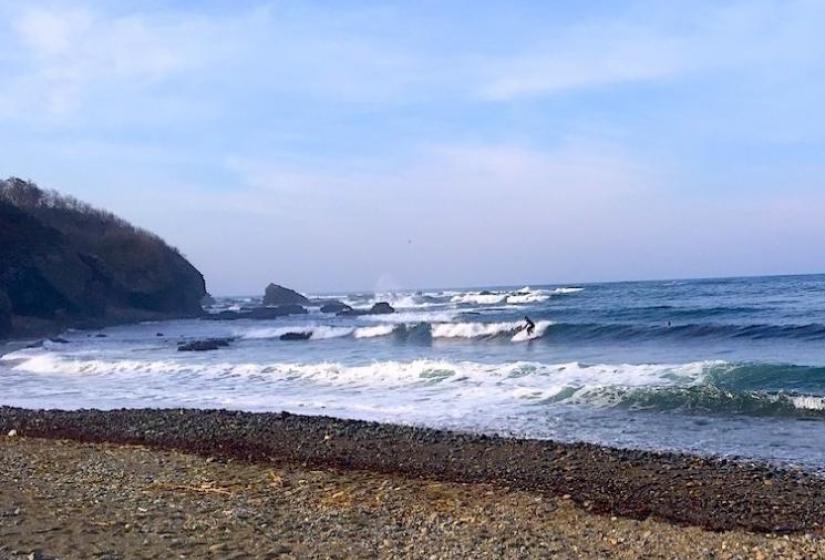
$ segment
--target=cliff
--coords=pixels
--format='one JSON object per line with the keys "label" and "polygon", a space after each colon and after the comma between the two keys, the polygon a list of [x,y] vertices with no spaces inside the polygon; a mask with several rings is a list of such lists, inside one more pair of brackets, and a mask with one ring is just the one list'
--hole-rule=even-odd
{"label": "cliff", "polygon": [[200,301],[206,294],[203,276],[177,251],[153,234],[135,227],[111,213],[96,209],[75,199],[40,189],[30,182],[12,178],[0,181],[0,337],[36,334],[69,326],[93,327],[122,322],[196,316],[202,313]]}

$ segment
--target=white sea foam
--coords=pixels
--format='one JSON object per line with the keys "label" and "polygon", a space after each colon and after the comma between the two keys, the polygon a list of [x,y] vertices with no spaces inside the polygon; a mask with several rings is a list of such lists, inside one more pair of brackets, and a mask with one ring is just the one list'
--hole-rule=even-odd
{"label": "white sea foam", "polygon": [[308,326],[294,327],[261,327],[243,330],[239,329],[234,330],[234,335],[246,339],[267,339],[278,338],[285,334],[293,332],[307,332],[313,328],[313,326],[306,325]]}
{"label": "white sea foam", "polygon": [[811,410],[825,410],[825,397],[815,396],[795,396],[790,398],[791,401],[794,407],[798,409]]}
{"label": "white sea foam", "polygon": [[450,302],[461,304],[494,305],[504,303],[508,294],[494,293],[464,293],[452,297]]}
{"label": "white sea foam", "polygon": [[[355,331],[354,327],[326,326],[315,326],[308,330],[311,334],[310,339],[315,340],[320,340],[345,337],[352,335]],[[301,331],[301,329],[296,329],[296,332],[309,332],[307,331]]]}
{"label": "white sea foam", "polygon": [[445,323],[453,321],[458,315],[459,311],[404,311],[386,315],[362,315],[357,318],[361,321],[400,324],[435,323]]}
{"label": "white sea foam", "polygon": [[518,294],[507,295],[505,302],[509,304],[518,304],[539,303],[550,299],[550,296],[542,293],[520,293]]}
{"label": "white sea foam", "polygon": [[251,410],[286,410],[371,419],[393,418],[405,422],[434,422],[442,426],[453,418],[480,422],[479,411],[509,417],[527,412],[524,407],[558,403],[587,407],[611,407],[632,390],[690,386],[702,382],[714,362],[700,362],[677,365],[654,365],[517,362],[493,363],[423,359],[408,361],[390,360],[356,364],[332,362],[307,363],[230,361],[231,353],[214,353],[194,358],[174,355],[166,359],[123,359],[68,356],[46,351],[35,354],[19,355],[2,364],[9,369],[0,378],[0,389],[9,381],[22,388],[6,399],[6,404],[50,406],[59,408],[172,406],[217,407]]}
{"label": "white sea foam", "polygon": [[509,304],[507,305],[519,305],[544,302],[548,300],[555,294],[567,294],[576,292],[582,289],[570,287],[564,288],[558,288],[551,291],[530,288],[528,285],[519,290],[512,292],[474,292],[462,293],[455,295],[451,298],[451,303],[462,304],[491,305]]}
{"label": "white sea foam", "polygon": [[432,338],[470,338],[491,337],[504,334],[515,333],[519,328],[524,326],[524,322],[504,322],[490,323],[468,322],[463,322],[459,323],[445,323],[433,324],[431,327]]}
{"label": "white sea foam", "polygon": [[529,334],[526,329],[521,329],[515,333],[511,340],[514,342],[523,342],[543,337],[546,331],[553,323],[552,321],[539,321],[535,323],[535,329]]}
{"label": "white sea foam", "polygon": [[523,321],[486,323],[480,322],[447,322],[438,319],[452,319],[454,315],[447,313],[400,313],[391,315],[364,316],[359,319],[383,323],[378,325],[360,327],[346,326],[304,325],[276,327],[264,327],[233,331],[235,335],[245,339],[276,339],[288,333],[310,333],[310,340],[320,340],[352,336],[356,338],[370,338],[391,335],[400,324],[410,326],[430,323],[432,338],[490,338],[503,335],[512,335],[512,342],[522,342],[542,337],[553,322],[549,321],[538,321],[533,332],[528,335]]}
{"label": "white sea foam", "polygon": [[355,338],[370,338],[386,336],[392,334],[397,327],[397,325],[377,325],[375,326],[355,328],[354,334]]}
{"label": "white sea foam", "polygon": [[532,333],[528,335],[523,320],[515,322],[500,322],[490,323],[472,322],[450,323],[438,323],[431,326],[432,338],[489,338],[504,335],[513,335],[512,341],[519,342],[535,339],[543,336],[549,326],[554,324],[550,321],[538,321]]}
{"label": "white sea foam", "polygon": [[383,324],[366,327],[344,326],[314,325],[305,325],[274,327],[265,327],[234,331],[235,335],[245,339],[276,339],[288,333],[310,333],[310,340],[320,340],[353,336],[357,338],[371,338],[389,335],[397,328],[398,324]]}
{"label": "white sea foam", "polygon": [[584,290],[584,288],[578,287],[560,287],[553,290],[553,293],[560,294],[570,294],[580,292]]}
{"label": "white sea foam", "polygon": [[274,380],[312,380],[339,385],[354,383],[363,386],[405,385],[448,380],[458,383],[480,384],[492,389],[504,385],[542,389],[568,387],[589,388],[611,386],[633,387],[690,385],[701,381],[709,368],[718,366],[719,362],[698,362],[675,365],[645,364],[604,364],[588,365],[575,362],[554,364],[521,361],[508,363],[491,363],[423,359],[405,362],[392,360],[374,362],[362,365],[346,365],[334,362],[304,363],[268,362],[264,363],[220,361],[196,362],[178,357],[159,360],[120,359],[64,356],[54,352],[42,351],[36,354],[14,353],[2,357],[14,371],[38,374],[89,375],[121,375],[127,380],[136,374],[154,374],[174,385],[176,380],[166,377],[171,374],[184,373],[209,379],[213,378],[261,376]]}
{"label": "white sea foam", "polygon": [[421,309],[435,306],[440,304],[429,301],[422,301],[420,296],[409,294],[377,294],[373,299],[371,303],[386,302],[390,304],[393,308],[402,310],[411,309]]}

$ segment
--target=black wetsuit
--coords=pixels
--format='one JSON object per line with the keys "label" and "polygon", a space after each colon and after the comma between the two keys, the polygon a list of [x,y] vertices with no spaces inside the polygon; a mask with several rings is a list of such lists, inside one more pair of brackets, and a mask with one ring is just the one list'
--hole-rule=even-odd
{"label": "black wetsuit", "polygon": [[529,317],[525,316],[524,319],[526,322],[526,331],[528,335],[532,335],[534,331],[535,327],[534,323]]}

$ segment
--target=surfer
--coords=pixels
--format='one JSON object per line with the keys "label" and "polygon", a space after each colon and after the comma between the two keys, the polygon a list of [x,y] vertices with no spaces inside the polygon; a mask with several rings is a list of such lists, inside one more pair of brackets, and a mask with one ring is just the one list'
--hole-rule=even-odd
{"label": "surfer", "polygon": [[529,317],[525,315],[524,319],[526,323],[525,327],[524,328],[526,331],[528,336],[532,336],[535,329],[535,324]]}

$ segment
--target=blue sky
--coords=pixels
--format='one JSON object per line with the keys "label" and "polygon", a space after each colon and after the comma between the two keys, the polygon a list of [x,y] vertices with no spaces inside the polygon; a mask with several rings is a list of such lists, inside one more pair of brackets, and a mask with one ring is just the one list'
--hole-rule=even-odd
{"label": "blue sky", "polygon": [[202,270],[215,294],[257,293],[271,280],[311,291],[558,282],[823,271],[825,255],[825,57],[825,3],[819,1],[685,2],[152,2],[0,2],[0,174],[21,176],[109,209],[165,237]]}

